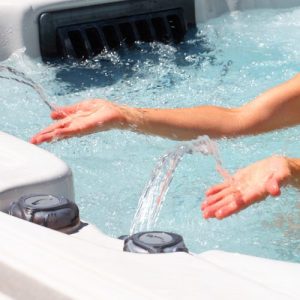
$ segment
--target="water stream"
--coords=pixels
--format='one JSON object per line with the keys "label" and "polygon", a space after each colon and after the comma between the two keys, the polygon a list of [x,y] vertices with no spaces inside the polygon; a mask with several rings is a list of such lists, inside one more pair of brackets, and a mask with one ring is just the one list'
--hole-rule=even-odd
{"label": "water stream", "polygon": [[173,150],[161,157],[153,171],[151,177],[142,194],[139,200],[137,209],[130,230],[130,234],[146,230],[153,230],[155,226],[162,208],[176,169],[185,154],[197,154],[210,155],[216,160],[216,168],[221,175],[226,179],[230,176],[227,171],[223,169],[218,151],[217,144],[207,136],[202,136],[193,141],[182,143]]}
{"label": "water stream", "polygon": [[[14,68],[0,65],[0,74],[1,72],[0,78],[3,79],[9,80],[13,80],[19,83],[29,86],[34,89],[36,93],[40,96],[40,98],[51,111],[55,111],[55,106],[51,104],[48,100],[43,88],[38,84],[36,83],[22,72],[17,70]],[[6,76],[5,73],[9,73]]]}

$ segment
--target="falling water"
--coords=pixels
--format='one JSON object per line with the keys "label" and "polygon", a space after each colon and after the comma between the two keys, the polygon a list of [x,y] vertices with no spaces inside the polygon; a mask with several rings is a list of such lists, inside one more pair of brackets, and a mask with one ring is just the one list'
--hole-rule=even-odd
{"label": "falling water", "polygon": [[24,73],[17,70],[11,67],[4,66],[0,66],[0,72],[5,72],[10,74],[8,75],[0,75],[0,78],[9,80],[13,80],[20,83],[27,85],[34,89],[40,97],[42,101],[46,104],[51,111],[55,111],[55,106],[54,106],[47,100],[47,96],[46,96],[42,87],[36,83],[31,79],[27,77]]}
{"label": "falling water", "polygon": [[174,175],[175,170],[185,154],[191,154],[200,153],[204,155],[212,155],[216,162],[217,170],[222,176],[226,178],[230,177],[226,170],[223,169],[218,151],[217,144],[211,140],[207,136],[203,136],[193,141],[182,143],[173,150],[164,155],[159,161],[152,174],[150,180],[146,186],[139,200],[138,206],[131,226],[130,233],[131,234],[145,230],[153,229],[157,221],[170,185]]}
{"label": "falling water", "polygon": [[231,12],[238,9],[238,5],[240,1],[241,0],[226,0],[227,5],[230,12]]}

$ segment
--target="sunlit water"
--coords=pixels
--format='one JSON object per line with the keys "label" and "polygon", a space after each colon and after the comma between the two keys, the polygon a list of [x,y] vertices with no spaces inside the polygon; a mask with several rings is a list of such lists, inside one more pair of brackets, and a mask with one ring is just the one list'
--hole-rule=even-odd
{"label": "sunlit water", "polygon": [[[264,10],[226,15],[200,26],[197,33],[190,33],[185,42],[177,46],[156,44],[148,45],[139,44],[134,52],[124,50],[119,53],[107,54],[93,61],[69,65],[47,66],[19,55],[12,57],[5,65],[15,67],[43,87],[53,105],[67,105],[84,98],[104,97],[120,103],[142,107],[186,107],[204,104],[214,104],[228,107],[241,105],[268,88],[288,79],[299,71],[300,61],[300,9],[288,10]],[[206,189],[221,180],[221,176],[215,171],[215,161],[211,156],[187,155],[178,166],[158,220],[154,229],[176,232],[183,235],[188,248],[194,252],[217,249],[291,261],[300,261],[300,210],[299,193],[292,189],[286,189],[281,197],[269,199],[223,221],[211,220],[207,221],[202,218],[199,207]],[[128,233],[141,195],[159,158],[178,143],[157,137],[144,136],[129,132],[113,131],[41,146],[67,162],[73,170],[75,182],[76,198],[83,218],[95,224],[104,232],[115,237]],[[49,109],[30,87],[11,81],[1,79],[1,102],[0,121],[2,130],[27,140],[39,130],[49,124]],[[299,157],[300,141],[299,127],[259,136],[217,141],[224,167],[231,172],[250,163],[275,153]]]}

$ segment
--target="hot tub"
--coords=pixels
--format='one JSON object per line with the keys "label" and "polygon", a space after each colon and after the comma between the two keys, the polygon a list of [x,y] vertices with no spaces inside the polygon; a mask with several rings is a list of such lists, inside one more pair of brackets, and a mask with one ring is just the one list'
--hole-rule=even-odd
{"label": "hot tub", "polygon": [[[199,241],[192,254],[181,253],[150,255],[140,255],[122,252],[123,241],[109,237],[127,233],[139,194],[159,156],[175,143],[156,138],[136,137],[132,134],[116,133],[47,145],[39,148],[22,141],[49,122],[47,110],[31,91],[3,81],[2,127],[12,135],[2,133],[0,137],[2,148],[0,158],[2,167],[0,200],[1,241],[1,296],[9,298],[90,299],[108,298],[113,299],[197,299],[201,296],[206,299],[261,299],[299,299],[300,291],[297,287],[300,270],[299,263],[274,260],[269,258],[297,261],[297,253],[290,258],[286,251],[282,258],[272,251],[281,248],[277,243],[268,257],[261,235],[256,235],[256,229],[251,232],[251,240],[242,252],[238,245],[246,242],[235,234],[238,227],[242,237],[247,235],[239,224],[254,225],[248,222],[258,211],[262,216],[262,229],[275,228],[277,238],[284,232],[295,237],[295,216],[291,216],[288,231],[283,231],[281,215],[271,220],[265,219],[264,208],[256,208],[222,223],[203,223],[199,212],[188,219],[184,212],[189,210],[196,211],[200,201],[198,188],[203,189],[218,178],[212,176],[213,162],[200,159],[201,174],[195,175],[187,195],[193,200],[181,207],[184,191],[179,182],[173,184],[182,193],[172,194],[169,215],[174,214],[176,218],[168,220],[162,216],[161,228],[181,230],[180,224],[187,224],[185,235],[189,244],[192,239]],[[240,100],[244,91],[236,79],[236,86],[226,77],[232,66],[235,79],[241,73],[247,80],[252,72],[267,70],[251,83],[253,96],[269,85],[270,74],[275,73],[278,83],[294,74],[298,65],[284,64],[283,59],[274,65],[273,53],[266,51],[266,56],[255,61],[247,60],[251,55],[246,54],[242,64],[227,56],[232,47],[221,53],[222,61],[218,60],[218,49],[211,49],[211,43],[198,44],[203,36],[188,36],[187,43],[179,44],[178,48],[154,43],[151,49],[145,43],[140,45],[141,56],[126,52],[121,58],[130,65],[119,65],[120,57],[116,54],[105,53],[106,65],[77,62],[70,66],[60,69],[39,59],[48,60],[40,43],[43,38],[40,29],[41,15],[57,23],[61,12],[73,12],[77,21],[81,10],[89,16],[91,6],[111,13],[110,20],[117,18],[118,6],[127,9],[131,17],[147,15],[148,10],[155,14],[165,11],[181,9],[187,25],[206,23],[205,32],[220,33],[213,28],[224,28],[224,45],[232,22],[235,27],[235,37],[239,32],[236,27],[249,28],[242,22],[236,22],[247,17],[234,11],[258,8],[289,8],[300,5],[300,1],[199,1],[190,1],[130,1],[34,1],[21,3],[1,1],[0,36],[0,58],[4,64],[21,70],[42,85],[55,103],[68,104],[83,97],[91,97],[97,93],[132,105],[179,106],[181,102],[174,102],[174,84],[180,80],[184,83],[196,77],[196,72],[204,71],[194,86],[189,86],[189,98],[184,105],[195,105],[197,91],[209,96],[203,102],[219,104],[215,99],[230,86]],[[58,194],[78,203],[83,217],[89,221],[76,233],[67,235],[9,216],[5,213],[10,204],[25,194]],[[256,150],[262,156],[269,153],[254,136],[245,142],[241,140],[221,142],[221,151],[229,157],[248,146],[247,151],[243,152],[246,162]],[[287,136],[296,135],[293,131],[282,136],[276,133],[267,137],[270,144],[280,143],[279,150],[292,151],[297,142]],[[192,157],[178,174],[185,184],[194,173],[195,162]],[[157,100],[150,103],[143,98],[146,87]],[[262,40],[253,45],[252,55],[259,46],[267,50],[268,42]],[[225,160],[225,166],[234,169],[240,165],[233,160]],[[139,69],[136,62],[141,62],[142,68],[148,67],[149,78]],[[144,84],[139,91],[132,84],[137,78]],[[203,45],[204,63],[195,51]],[[227,19],[211,19],[233,10]],[[73,176],[64,160],[70,165],[75,175],[75,198],[73,187]],[[236,105],[226,94],[223,105]],[[202,230],[189,236],[187,232],[195,230],[194,223]],[[131,89],[129,95],[124,94],[124,86]],[[118,77],[120,73],[128,77],[123,81]],[[207,78],[217,78],[215,86]],[[187,93],[175,89],[182,98]],[[127,163],[139,156],[135,165]],[[266,11],[266,17],[272,19],[271,11]],[[283,209],[279,201],[275,205],[278,210]],[[269,208],[270,203],[263,203],[261,207]],[[22,48],[26,55],[19,52],[9,55]],[[157,94],[167,95],[159,101]],[[249,18],[250,22],[256,13],[252,11]],[[104,69],[90,73],[95,67]],[[83,80],[91,75],[95,80]],[[123,10],[120,19],[127,17]],[[177,65],[188,67],[182,71]],[[132,65],[137,73],[131,74]],[[195,74],[188,73],[190,66]],[[151,59],[141,60],[151,54]],[[141,145],[151,150],[145,152]],[[170,15],[158,15],[165,19]],[[101,76],[103,70],[109,76]],[[233,242],[233,248],[225,246]],[[294,251],[300,248],[293,244]],[[263,78],[263,85],[257,84]],[[125,218],[119,218],[120,211]],[[246,29],[243,36],[248,37]],[[225,23],[222,27],[218,20]],[[55,153],[60,159],[49,153]]]}

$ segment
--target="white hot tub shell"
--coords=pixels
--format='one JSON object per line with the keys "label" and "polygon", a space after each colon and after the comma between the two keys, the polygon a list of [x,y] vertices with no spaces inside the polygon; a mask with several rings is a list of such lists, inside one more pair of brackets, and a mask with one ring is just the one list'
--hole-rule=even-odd
{"label": "white hot tub shell", "polygon": [[[283,262],[219,251],[211,251],[196,255],[183,253],[148,255],[126,253],[122,251],[123,242],[106,236],[89,223],[73,235],[66,235],[10,216],[4,213],[12,202],[17,200],[25,194],[41,193],[46,194],[59,194],[73,201],[74,195],[72,173],[66,164],[46,151],[4,133],[0,133],[0,163],[1,167],[0,180],[0,231],[1,244],[0,251],[0,298],[7,299],[232,299],[300,299],[300,290],[298,283],[300,276],[300,264]],[[5,60],[16,50],[25,47],[27,55],[33,58],[40,57],[38,20],[41,13],[92,5],[127,1],[97,1],[93,0],[79,1],[36,0],[26,1],[2,1],[0,3],[0,60]],[[300,5],[300,0],[195,0],[194,18],[196,22],[202,22],[226,12],[238,9],[269,8],[285,8]]]}

